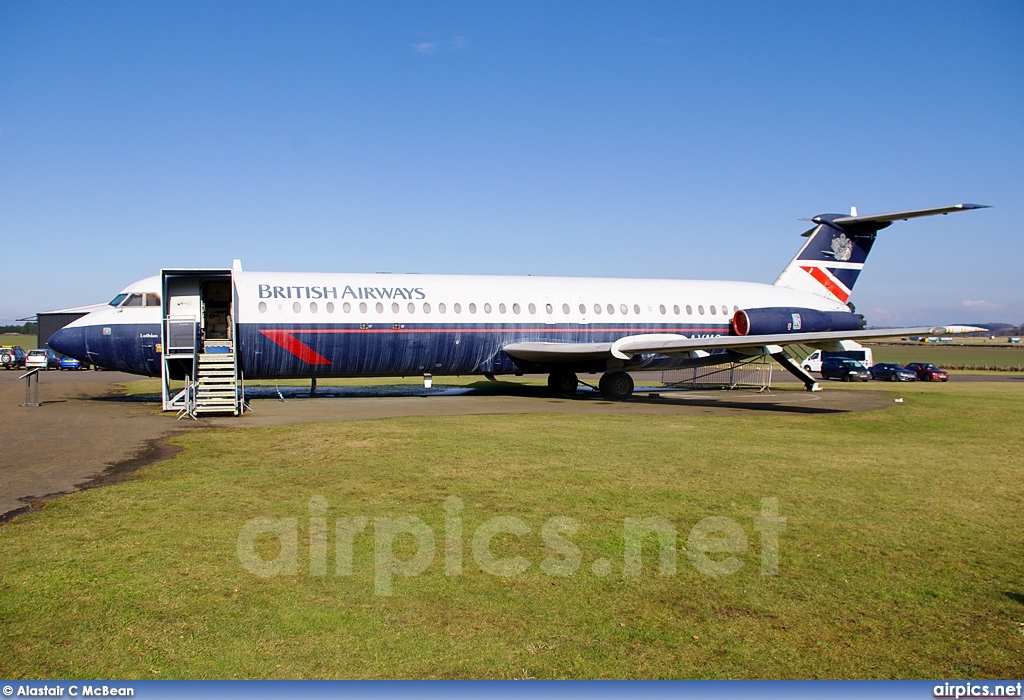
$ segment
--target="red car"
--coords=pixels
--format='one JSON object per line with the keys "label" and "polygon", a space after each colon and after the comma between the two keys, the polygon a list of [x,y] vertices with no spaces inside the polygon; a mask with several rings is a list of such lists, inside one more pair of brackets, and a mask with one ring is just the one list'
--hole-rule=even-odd
{"label": "red car", "polygon": [[906,365],[906,368],[915,372],[919,380],[928,381],[942,381],[944,382],[949,380],[949,373],[940,369],[933,364],[929,363],[916,362]]}

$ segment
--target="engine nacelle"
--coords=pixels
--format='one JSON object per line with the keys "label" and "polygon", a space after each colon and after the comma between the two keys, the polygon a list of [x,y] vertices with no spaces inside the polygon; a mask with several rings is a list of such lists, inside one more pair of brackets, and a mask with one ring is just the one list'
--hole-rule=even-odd
{"label": "engine nacelle", "polygon": [[738,336],[837,331],[851,331],[863,329],[866,325],[863,315],[847,312],[832,312],[803,308],[774,307],[770,308],[748,309],[738,310],[734,315],[732,321],[733,333]]}

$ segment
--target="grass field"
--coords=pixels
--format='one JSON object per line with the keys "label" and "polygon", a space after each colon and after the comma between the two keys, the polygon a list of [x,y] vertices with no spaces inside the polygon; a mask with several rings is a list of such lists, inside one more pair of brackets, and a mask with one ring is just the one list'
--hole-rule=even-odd
{"label": "grass field", "polygon": [[21,346],[26,352],[30,350],[38,347],[37,340],[37,336],[33,335],[0,335],[0,346]]}
{"label": "grass field", "polygon": [[[122,484],[66,496],[0,527],[0,677],[230,678],[361,677],[485,678],[1017,677],[1024,651],[1024,540],[1019,518],[1024,497],[1024,458],[1020,449],[1024,389],[1012,383],[899,386],[905,403],[863,414],[816,415],[757,412],[742,416],[693,415],[650,417],[548,415],[442,417],[193,432],[173,440],[183,451],[171,460],[143,468]],[[238,558],[239,535],[248,521],[258,517],[296,519],[297,570],[265,578],[247,572]],[[387,566],[376,566],[391,526],[404,516],[418,516],[434,533],[437,554],[419,576],[393,576],[391,596],[375,594]],[[657,542],[648,540],[640,576],[624,574],[625,519],[663,517],[677,529],[675,574],[658,571]],[[706,517],[728,518],[750,542],[746,552],[706,555],[742,564],[736,573],[712,577],[691,563],[701,544],[690,537],[696,524]],[[531,530],[522,536],[498,535],[489,545],[494,557],[525,557],[531,565],[521,575],[502,577],[482,570],[471,544],[482,523],[495,516],[519,517]],[[558,515],[576,520],[581,565],[571,576],[545,574],[541,560],[567,557],[540,529]],[[768,540],[755,525],[764,498],[775,498],[787,528],[779,534],[778,575],[761,574],[761,550]],[[367,531],[356,537],[349,576],[339,574],[335,518],[368,517]],[[462,575],[450,572],[445,518],[461,520]],[[265,560],[282,554],[281,541],[263,534],[252,545]],[[393,541],[397,558],[412,559],[416,541],[406,534]],[[442,504],[452,495],[462,499],[462,511],[447,516]],[[326,575],[313,575],[320,561],[318,542],[326,542]],[[328,528],[322,541],[317,519],[325,506]]]}
{"label": "grass field", "polygon": [[1004,344],[999,346],[965,346],[930,344],[904,345],[872,345],[875,362],[897,362],[903,364],[914,362],[931,362],[941,367],[959,369],[1014,368],[1018,371],[1024,370],[1024,348]]}

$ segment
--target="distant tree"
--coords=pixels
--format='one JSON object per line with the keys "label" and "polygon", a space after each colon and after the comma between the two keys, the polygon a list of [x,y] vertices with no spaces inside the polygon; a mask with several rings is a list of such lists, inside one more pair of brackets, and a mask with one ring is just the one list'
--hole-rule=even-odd
{"label": "distant tree", "polygon": [[29,322],[22,325],[8,325],[0,326],[0,333],[16,333],[26,335],[34,335],[38,333],[38,324],[35,322]]}

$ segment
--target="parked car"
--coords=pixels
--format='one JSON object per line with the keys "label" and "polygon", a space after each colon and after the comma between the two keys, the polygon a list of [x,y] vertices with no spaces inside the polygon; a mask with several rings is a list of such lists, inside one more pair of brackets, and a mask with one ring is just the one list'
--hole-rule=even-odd
{"label": "parked car", "polygon": [[869,371],[873,379],[877,380],[900,381],[914,381],[918,378],[915,371],[905,368],[897,363],[879,363],[870,367]]}
{"label": "parked car", "polygon": [[25,368],[28,369],[38,368],[47,370],[52,369],[59,369],[60,365],[60,359],[54,351],[47,348],[48,349],[32,349],[27,355],[25,361]]}
{"label": "parked car", "polygon": [[909,363],[906,368],[915,372],[918,379],[925,381],[942,381],[944,382],[949,380],[949,373],[930,363],[914,362],[916,363]]}
{"label": "parked car", "polygon": [[83,363],[75,358],[65,356],[61,356],[59,366],[60,370],[73,370],[88,369],[88,364]]}
{"label": "parked car", "polygon": [[823,379],[835,378],[844,381],[870,381],[871,375],[866,366],[860,362],[846,358],[838,357],[831,357],[822,361],[821,370],[821,375]]}
{"label": "parked car", "polygon": [[23,368],[25,364],[26,353],[23,348],[16,346],[0,346],[0,363],[6,369],[12,369]]}

